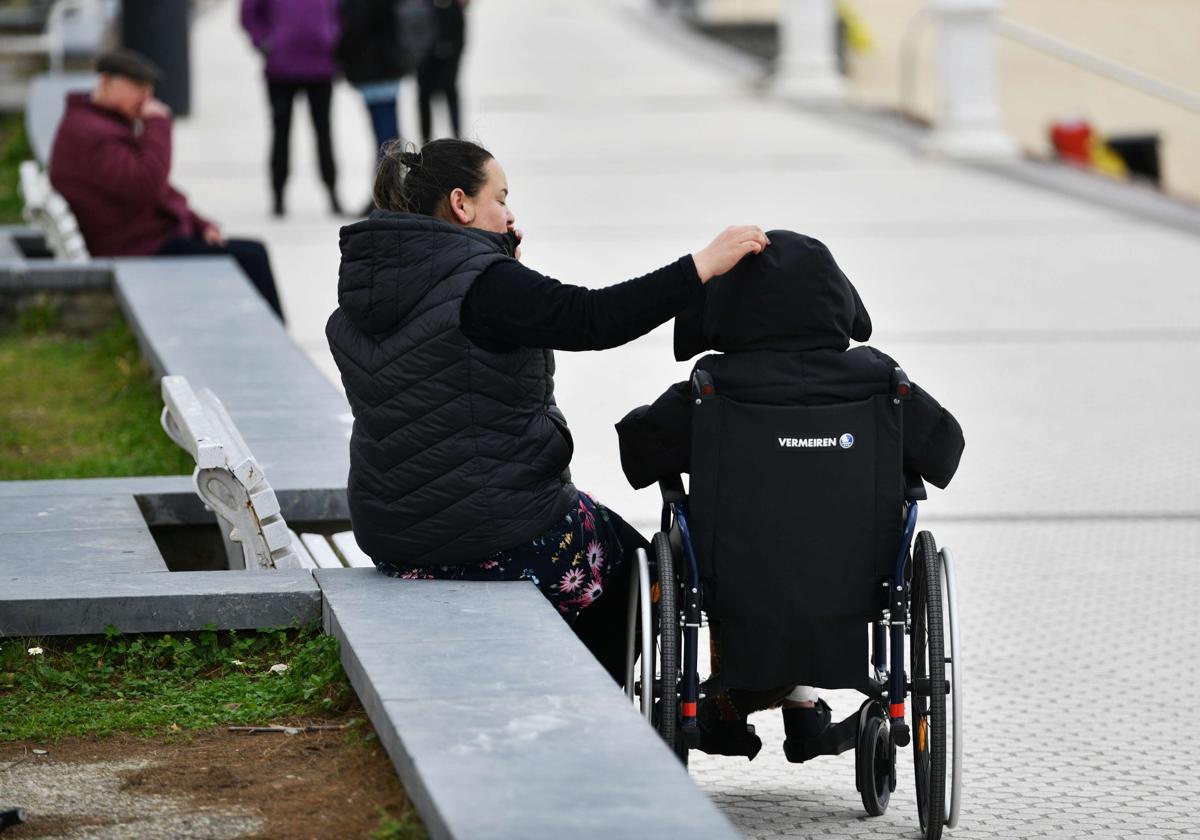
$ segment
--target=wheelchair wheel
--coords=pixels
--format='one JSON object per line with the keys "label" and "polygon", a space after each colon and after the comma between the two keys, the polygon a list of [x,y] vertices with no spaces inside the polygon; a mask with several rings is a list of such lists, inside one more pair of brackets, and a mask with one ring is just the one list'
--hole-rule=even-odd
{"label": "wheelchair wheel", "polygon": [[657,607],[653,616],[658,630],[659,668],[656,726],[663,740],[686,762],[687,749],[679,725],[678,691],[680,675],[680,629],[678,605],[678,586],[675,574],[673,553],[668,535],[660,532],[655,534],[652,543],[656,566],[656,583],[652,591],[656,595]]}
{"label": "wheelchair wheel", "polygon": [[895,749],[891,738],[890,723],[887,717],[875,703],[869,703],[860,711],[860,724],[856,749],[856,780],[864,807],[870,817],[884,815],[890,800],[890,794],[895,786]]}
{"label": "wheelchair wheel", "polygon": [[941,585],[941,562],[932,534],[923,530],[918,535],[914,546],[910,589],[912,622],[910,650],[912,690],[913,745],[918,815],[925,840],[939,840],[946,820],[946,691],[943,608]]}

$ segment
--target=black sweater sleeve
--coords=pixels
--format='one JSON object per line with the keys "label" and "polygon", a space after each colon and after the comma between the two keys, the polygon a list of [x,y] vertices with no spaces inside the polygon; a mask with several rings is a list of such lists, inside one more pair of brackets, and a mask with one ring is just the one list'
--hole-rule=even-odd
{"label": "black sweater sleeve", "polygon": [[599,350],[618,346],[646,334],[687,307],[703,290],[691,256],[686,256],[650,274],[597,290],[561,283],[512,260],[499,261],[480,274],[463,300],[460,321],[462,331],[473,343],[489,351],[500,352],[523,346],[563,350]]}
{"label": "black sweater sleeve", "polygon": [[629,483],[637,490],[669,476],[690,472],[690,442],[691,390],[689,382],[681,382],[672,386],[651,405],[634,408],[616,425],[622,468]]}

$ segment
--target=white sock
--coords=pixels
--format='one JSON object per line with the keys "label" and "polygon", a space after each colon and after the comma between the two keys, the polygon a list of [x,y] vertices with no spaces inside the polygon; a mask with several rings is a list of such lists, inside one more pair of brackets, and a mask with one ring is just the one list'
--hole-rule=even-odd
{"label": "white sock", "polygon": [[787,701],[800,703],[807,702],[815,703],[818,698],[818,689],[810,686],[801,686],[797,685],[786,697]]}

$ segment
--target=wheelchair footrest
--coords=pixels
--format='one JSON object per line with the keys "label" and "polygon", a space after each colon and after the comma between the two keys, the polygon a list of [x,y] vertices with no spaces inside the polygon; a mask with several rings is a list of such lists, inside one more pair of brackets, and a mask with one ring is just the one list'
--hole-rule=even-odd
{"label": "wheelchair footrest", "polygon": [[830,725],[819,735],[795,745],[790,741],[785,742],[784,751],[788,761],[794,763],[801,763],[822,755],[837,755],[854,748],[857,740],[859,725],[859,714],[855,714],[836,724]]}

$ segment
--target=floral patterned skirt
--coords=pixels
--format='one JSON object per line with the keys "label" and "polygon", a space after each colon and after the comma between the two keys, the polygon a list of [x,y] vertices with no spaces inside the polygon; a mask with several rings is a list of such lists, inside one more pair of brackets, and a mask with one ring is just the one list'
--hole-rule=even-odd
{"label": "floral patterned skirt", "polygon": [[531,580],[569,622],[602,595],[612,574],[624,561],[624,551],[620,538],[620,518],[581,490],[575,510],[567,514],[561,523],[529,543],[494,554],[481,562],[461,565],[408,567],[379,564],[380,571],[391,576],[408,579],[470,580],[493,581]]}

